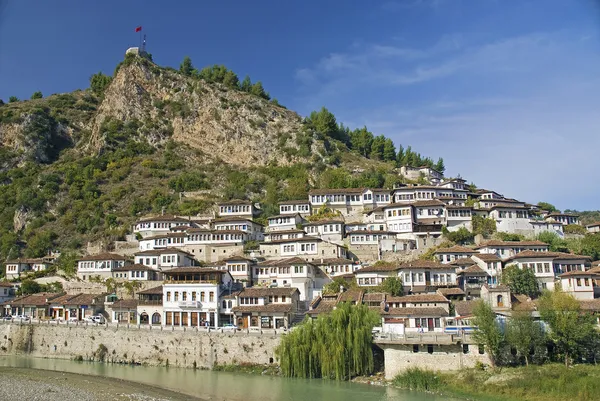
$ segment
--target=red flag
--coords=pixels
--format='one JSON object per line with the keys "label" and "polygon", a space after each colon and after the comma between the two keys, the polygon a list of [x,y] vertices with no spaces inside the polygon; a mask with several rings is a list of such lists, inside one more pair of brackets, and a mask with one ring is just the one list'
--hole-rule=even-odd
{"label": "red flag", "polygon": [[135,28],[135,31],[136,33],[141,31],[142,30],[142,26],[139,26]]}

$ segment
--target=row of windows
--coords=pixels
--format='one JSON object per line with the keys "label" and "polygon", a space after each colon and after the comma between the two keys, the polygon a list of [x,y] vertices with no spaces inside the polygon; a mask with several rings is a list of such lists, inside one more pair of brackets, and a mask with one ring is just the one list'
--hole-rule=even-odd
{"label": "row of windows", "polygon": [[218,224],[220,225],[215,225],[215,229],[220,230],[227,230],[244,231],[248,231],[249,229],[247,224]]}
{"label": "row of windows", "polygon": [[[341,194],[339,195],[315,195],[311,196],[311,202],[314,203],[332,202],[336,203],[343,202],[361,202],[361,195],[345,195]],[[366,193],[362,195],[362,201],[372,201],[374,198],[376,202],[390,202],[390,194],[377,194],[373,197],[372,193]]]}
{"label": "row of windows", "polygon": [[311,207],[307,204],[304,205],[302,204],[298,205],[281,205],[280,207],[280,211],[281,213],[290,212],[309,212]]}
{"label": "row of windows", "polygon": [[411,214],[411,212],[409,208],[405,208],[407,209],[402,209],[398,210],[394,209],[395,210],[388,210],[387,215],[388,217],[405,216],[410,216]]}
{"label": "row of windows", "polygon": [[[179,300],[183,301],[187,301],[191,296],[191,301],[196,301],[198,292],[194,291],[189,293],[187,292],[178,292],[176,291],[172,293],[168,290],[166,293],[166,301],[169,302],[171,301],[171,295],[173,295],[173,301],[178,302]],[[215,293],[211,290],[208,294],[208,302],[214,302],[215,297]],[[199,292],[199,298],[200,302],[205,302],[205,292]]]}
{"label": "row of windows", "polygon": [[232,205],[228,206],[220,206],[220,213],[250,213],[251,209],[251,205]]}
{"label": "row of windows", "polygon": [[156,229],[161,228],[166,229],[186,224],[182,222],[148,222],[146,223],[140,223],[137,225],[137,229],[140,230],[153,228]]}
{"label": "row of windows", "polygon": [[550,267],[550,263],[523,263],[522,266],[523,269],[530,269],[534,272],[541,273],[549,273],[551,272]]}
{"label": "row of windows", "polygon": [[238,241],[243,240],[243,234],[216,234],[208,233],[206,234],[196,234],[188,236],[188,241],[193,242],[222,241],[234,240]]}
{"label": "row of windows", "polygon": [[448,216],[451,217],[470,217],[471,215],[471,210],[459,210],[452,209],[448,210]]}

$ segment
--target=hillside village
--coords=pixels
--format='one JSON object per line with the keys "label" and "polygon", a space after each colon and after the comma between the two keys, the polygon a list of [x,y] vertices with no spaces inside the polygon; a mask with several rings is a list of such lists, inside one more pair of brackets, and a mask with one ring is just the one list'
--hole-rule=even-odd
{"label": "hillside village", "polygon": [[[257,221],[262,212],[261,205],[245,200],[222,201],[215,204],[213,213],[199,216],[162,214],[143,217],[132,226],[126,241],[117,241],[110,251],[81,256],[77,262],[76,278],[63,282],[64,292],[13,296],[21,279],[51,267],[53,257],[7,261],[2,306],[4,315],[22,315],[40,319],[80,320],[102,313],[108,321],[142,325],[204,327],[216,329],[224,327],[253,330],[271,329],[286,330],[304,319],[332,311],[339,302],[363,303],[380,312],[382,333],[443,332],[468,325],[475,299],[484,299],[500,315],[509,316],[513,308],[535,310],[535,303],[525,295],[513,293],[502,279],[503,271],[510,266],[532,270],[540,290],[560,288],[580,301],[584,310],[600,313],[600,265],[589,256],[550,251],[549,244],[534,239],[546,231],[561,239],[576,226],[582,228],[577,215],[547,211],[535,205],[503,196],[495,191],[470,187],[463,178],[445,178],[431,167],[413,168],[404,166],[401,173],[409,178],[426,177],[428,185],[401,185],[392,190],[376,188],[311,189],[307,198],[280,202],[279,214],[268,216],[266,227]],[[472,246],[448,242],[454,232],[473,233],[475,223],[494,226],[490,233],[477,235]],[[498,232],[517,240],[497,240]],[[585,227],[591,233],[598,232],[598,224]],[[385,285],[401,282],[401,288]]]}

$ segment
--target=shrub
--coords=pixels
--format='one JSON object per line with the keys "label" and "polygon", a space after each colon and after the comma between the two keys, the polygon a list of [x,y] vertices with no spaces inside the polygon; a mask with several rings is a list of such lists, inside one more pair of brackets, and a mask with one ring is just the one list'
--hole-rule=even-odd
{"label": "shrub", "polygon": [[393,380],[394,385],[406,389],[420,391],[437,391],[441,386],[442,382],[440,377],[435,372],[428,370],[417,368],[408,368],[406,371],[396,376]]}

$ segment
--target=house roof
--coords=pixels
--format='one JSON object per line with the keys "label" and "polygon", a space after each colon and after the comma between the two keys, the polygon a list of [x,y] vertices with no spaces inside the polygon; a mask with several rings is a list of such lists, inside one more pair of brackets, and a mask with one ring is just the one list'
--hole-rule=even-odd
{"label": "house roof", "polygon": [[579,215],[578,214],[566,213],[554,212],[552,212],[548,214],[547,217],[556,217],[560,216],[571,217],[579,217]]}
{"label": "house roof", "polygon": [[456,266],[470,266],[475,264],[475,261],[470,257],[464,257],[456,259],[448,264]]}
{"label": "house roof", "polygon": [[580,301],[581,309],[581,310],[588,311],[599,312],[600,310],[600,298],[592,300],[584,300]]}
{"label": "house roof", "polygon": [[488,262],[493,262],[502,260],[495,254],[479,253],[471,256],[473,257],[471,258],[477,258],[483,261]]}
{"label": "house roof", "polygon": [[94,261],[115,260],[124,260],[128,259],[124,256],[112,253],[99,253],[101,254],[90,255],[84,256],[78,259],[78,261]]}
{"label": "house roof", "polygon": [[173,215],[169,214],[165,214],[165,215],[156,216],[152,217],[148,217],[140,220],[135,224],[147,222],[153,222],[157,221],[159,222],[163,221],[174,222],[189,222],[188,218],[177,217]]}
{"label": "house roof", "polygon": [[320,297],[310,306],[314,307],[306,313],[312,315],[317,315],[323,313],[330,313],[335,307],[337,303],[337,297],[333,298],[327,297]]}
{"label": "house roof", "polygon": [[487,284],[484,284],[484,288],[485,287],[491,292],[503,292],[510,291],[510,288],[506,285],[500,284],[493,286],[492,287]]}
{"label": "house roof", "polygon": [[13,286],[13,284],[8,282],[2,281],[0,281],[0,287],[7,287],[12,288]]}
{"label": "house roof", "polygon": [[245,313],[257,312],[268,313],[288,313],[292,311],[293,307],[291,303],[272,303],[265,305],[246,305],[233,307],[232,310],[235,313]]}
{"label": "house roof", "polygon": [[441,307],[411,307],[407,308],[390,308],[382,313],[385,315],[397,316],[408,317],[442,317],[450,315],[445,309]]}
{"label": "house roof", "polygon": [[433,302],[440,303],[438,302],[447,303],[451,302],[447,298],[440,294],[433,293],[431,294],[418,294],[402,296],[396,297],[388,296],[386,301],[390,303],[431,303]]}
{"label": "house roof", "polygon": [[141,291],[138,292],[138,294],[151,295],[163,294],[163,285],[151,288]]}
{"label": "house roof", "polygon": [[386,294],[381,292],[375,292],[373,293],[365,293],[363,296],[363,302],[384,302],[385,298],[386,298]]}
{"label": "house roof", "polygon": [[362,303],[364,292],[362,289],[349,289],[349,290],[342,292],[338,298],[339,303],[340,302],[356,302],[357,304]]}
{"label": "house roof", "polygon": [[554,259],[563,260],[582,259],[587,259],[591,261],[592,258],[590,256],[573,254],[568,253],[564,253],[560,252],[562,253],[558,253],[558,256]]}
{"label": "house roof", "polygon": [[225,217],[220,217],[213,220],[212,223],[227,222],[236,222],[240,221],[249,222],[258,225],[262,225],[259,223],[255,222],[252,220],[244,217],[228,216],[223,216]]}
{"label": "house roof", "polygon": [[252,205],[252,202],[244,200],[231,200],[227,201],[220,202],[216,205],[220,206],[237,205]]}
{"label": "house roof", "polygon": [[481,276],[485,275],[489,275],[477,265],[476,264],[471,266],[470,266],[459,272],[458,274],[477,275]]}
{"label": "house roof", "polygon": [[509,241],[492,240],[480,245],[477,249],[488,247],[511,247],[532,246],[548,246],[548,244],[537,240],[529,241]]}
{"label": "house roof", "polygon": [[436,291],[439,293],[443,296],[448,296],[465,295],[465,292],[461,289],[456,287],[454,288],[440,288]]}
{"label": "house roof", "polygon": [[365,192],[366,188],[344,188],[340,189],[312,189],[309,191],[309,195],[319,195],[340,194],[361,194],[364,190]]}
{"label": "house roof", "polygon": [[39,263],[52,264],[52,262],[45,261],[43,258],[20,258],[18,259],[10,260],[5,263],[6,264],[28,264]]}
{"label": "house roof", "polygon": [[363,273],[378,272],[386,272],[395,271],[399,270],[400,266],[396,264],[393,264],[389,263],[391,264],[383,264],[375,265],[364,267],[359,270],[357,270],[357,274]]}
{"label": "house roof", "polygon": [[309,204],[310,202],[306,199],[303,199],[299,200],[291,200],[280,202],[279,201],[278,205],[284,205],[303,204]]}
{"label": "house roof", "polygon": [[353,230],[349,232],[348,231],[347,235],[363,235],[367,234],[372,235],[394,235],[397,233],[393,232],[380,230]]}
{"label": "house roof", "polygon": [[54,299],[64,295],[63,293],[52,293],[44,292],[40,293],[22,296],[6,302],[5,304],[16,305],[43,306],[46,305]]}
{"label": "house roof", "polygon": [[445,203],[441,201],[436,199],[431,199],[433,200],[427,200],[411,202],[410,205],[417,207],[422,207],[441,206],[445,206]]}
{"label": "house roof", "polygon": [[306,260],[299,257],[294,257],[292,258],[288,258],[276,260],[265,261],[258,264],[259,267],[269,267],[282,266],[305,265],[310,265],[314,266],[314,263],[306,261]]}
{"label": "house roof", "polygon": [[520,252],[508,258],[507,261],[516,260],[514,259],[533,258],[551,258],[553,259],[559,255],[559,253],[557,252],[539,252],[530,250],[527,250]]}
{"label": "house roof", "polygon": [[[157,235],[143,238],[142,241],[153,240],[157,239],[178,238],[184,238],[188,235],[184,232],[172,232],[170,233]],[[192,229],[190,228],[189,228],[185,230]]]}
{"label": "house roof", "polygon": [[294,287],[260,288],[262,287],[250,287],[248,288],[244,288],[239,294],[240,297],[257,297],[280,296],[291,296],[300,291]]}
{"label": "house roof", "polygon": [[582,271],[574,270],[572,271],[563,273],[558,276],[561,277],[568,277],[585,276],[589,277],[590,276],[596,276],[599,274],[594,272],[586,271]]}
{"label": "house roof", "polygon": [[266,232],[264,234],[265,236],[270,235],[268,236],[279,234],[290,234],[301,233],[305,234],[304,230],[298,229],[291,229],[289,230],[282,230]]}
{"label": "house roof", "polygon": [[526,295],[522,294],[512,294],[512,309],[519,311],[533,311],[537,309],[536,301],[534,301]]}
{"label": "house roof", "polygon": [[304,236],[304,237],[285,239],[276,240],[272,240],[269,242],[262,242],[261,244],[265,245],[274,244],[286,243],[295,242],[320,242],[324,241],[320,238],[315,237],[311,236]]}
{"label": "house roof", "polygon": [[473,309],[475,305],[478,301],[476,300],[472,300],[468,301],[459,301],[454,303],[455,309],[456,314],[460,316],[471,316],[473,313]]}
{"label": "house roof", "polygon": [[344,224],[344,221],[340,219],[328,219],[324,220],[321,220],[313,221],[303,224],[305,226],[315,226],[329,224]]}
{"label": "house roof", "polygon": [[447,264],[443,264],[437,261],[425,260],[417,259],[419,260],[415,260],[408,262],[402,263],[399,267],[399,269],[409,269],[413,268],[424,269],[441,269],[446,270],[453,269],[453,267]]}
{"label": "house roof", "polygon": [[471,254],[476,253],[478,252],[474,250],[473,249],[461,246],[456,245],[448,248],[441,248],[437,250],[434,252],[435,254],[448,253],[467,253]]}
{"label": "house roof", "polygon": [[138,300],[126,299],[122,299],[120,300],[114,301],[111,307],[113,310],[116,309],[132,309],[137,308],[139,302]]}
{"label": "house roof", "polygon": [[231,256],[226,258],[222,260],[223,262],[238,261],[253,262],[253,260],[239,255],[233,255]]}

